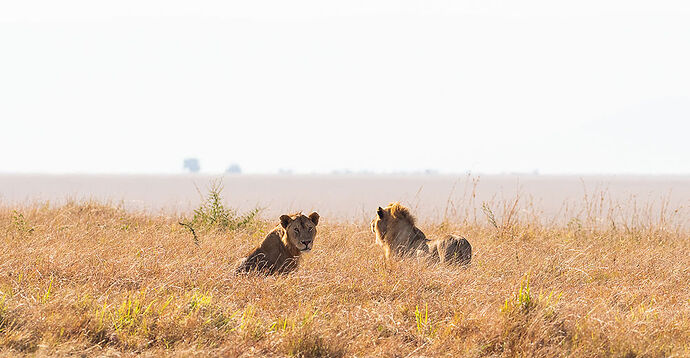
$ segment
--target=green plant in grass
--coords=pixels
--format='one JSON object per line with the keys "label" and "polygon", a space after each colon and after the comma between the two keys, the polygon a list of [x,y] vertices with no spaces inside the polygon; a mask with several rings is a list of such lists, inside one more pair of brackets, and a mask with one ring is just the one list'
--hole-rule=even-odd
{"label": "green plant in grass", "polygon": [[417,334],[421,337],[431,339],[435,336],[436,330],[433,326],[429,318],[428,306],[426,303],[423,311],[419,309],[419,305],[415,307],[415,319]]}
{"label": "green plant in grass", "polygon": [[188,304],[190,314],[211,305],[212,298],[212,294],[205,294],[195,290],[192,295]]}
{"label": "green plant in grass", "polygon": [[40,294],[39,300],[41,304],[45,304],[50,298],[51,293],[52,289],[53,277],[51,277],[48,287],[45,292],[41,295]]}
{"label": "green plant in grass", "polygon": [[15,210],[13,210],[12,221],[13,224],[16,229],[21,233],[25,233],[30,234],[34,232],[35,228],[29,224],[28,223],[23,214]]}
{"label": "green plant in grass", "polygon": [[199,239],[197,231],[202,230],[216,229],[226,231],[231,231],[239,229],[248,225],[254,220],[259,212],[258,207],[240,215],[236,210],[226,207],[223,203],[223,199],[221,195],[223,188],[221,180],[214,180],[210,183],[207,195],[202,197],[202,202],[198,208],[194,210],[194,213],[191,219],[183,220],[179,224],[189,229],[193,236],[195,244],[199,244]]}
{"label": "green plant in grass", "polygon": [[286,317],[284,318],[279,318],[271,324],[268,330],[268,333],[273,333],[281,331],[285,331],[294,330],[296,325],[295,326],[295,321]]}
{"label": "green plant in grass", "polygon": [[151,302],[147,305],[144,303],[145,299],[145,292],[141,292],[140,294],[127,297],[120,306],[115,309],[110,315],[110,320],[115,331],[142,331],[146,332],[148,328],[147,317],[150,314],[152,306],[155,302],[155,300]]}
{"label": "green plant in grass", "polygon": [[510,314],[516,311],[527,313],[535,306],[535,300],[533,299],[530,291],[529,274],[524,276],[517,291],[510,298],[506,299],[504,305],[501,310],[505,314]]}
{"label": "green plant in grass", "polygon": [[7,306],[6,301],[6,295],[3,295],[1,299],[0,300],[0,333],[2,333],[4,328],[7,324],[6,319]]}

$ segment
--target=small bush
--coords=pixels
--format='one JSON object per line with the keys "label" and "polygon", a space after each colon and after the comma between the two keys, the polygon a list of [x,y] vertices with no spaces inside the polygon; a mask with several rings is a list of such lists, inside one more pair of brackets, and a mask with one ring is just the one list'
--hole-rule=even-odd
{"label": "small bush", "polygon": [[206,197],[202,196],[203,200],[199,207],[194,210],[194,214],[191,219],[181,221],[179,224],[189,229],[193,235],[195,243],[198,243],[198,238],[197,231],[201,230],[216,229],[226,231],[236,230],[246,226],[251,223],[259,212],[258,207],[243,214],[238,214],[236,210],[226,207],[223,203],[223,199],[221,195],[223,188],[221,180],[211,181]]}
{"label": "small bush", "polygon": [[18,210],[13,210],[12,222],[16,230],[20,233],[25,233],[29,234],[33,233],[35,228],[28,223],[23,214],[17,211]]}

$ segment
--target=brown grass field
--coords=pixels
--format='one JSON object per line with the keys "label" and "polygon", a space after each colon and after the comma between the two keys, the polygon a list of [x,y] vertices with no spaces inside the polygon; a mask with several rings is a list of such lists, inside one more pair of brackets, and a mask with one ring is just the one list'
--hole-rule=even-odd
{"label": "brown grass field", "polygon": [[604,209],[593,196],[562,220],[545,222],[529,212],[529,204],[519,200],[486,203],[482,212],[470,214],[454,204],[454,215],[433,222],[419,216],[420,227],[431,238],[452,232],[466,236],[474,248],[473,262],[466,268],[427,265],[414,259],[385,263],[366,221],[322,217],[313,251],[305,256],[300,268],[292,275],[236,277],[233,273],[236,261],[261,241],[278,219],[263,217],[238,230],[202,229],[196,244],[188,230],[178,224],[180,217],[129,212],[117,206],[92,202],[5,207],[0,210],[0,355],[95,355],[328,356],[496,356],[673,357],[690,356],[690,236],[687,208],[662,207],[653,213],[637,209],[619,212],[613,204]]}

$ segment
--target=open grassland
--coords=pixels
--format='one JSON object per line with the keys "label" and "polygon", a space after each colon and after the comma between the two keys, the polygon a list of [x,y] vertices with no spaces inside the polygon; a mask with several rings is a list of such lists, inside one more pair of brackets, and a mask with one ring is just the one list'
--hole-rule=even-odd
{"label": "open grassland", "polygon": [[419,217],[420,226],[429,238],[459,232],[471,241],[475,253],[472,264],[463,269],[427,265],[412,259],[386,264],[365,220],[351,221],[322,217],[314,248],[294,274],[273,277],[233,276],[236,261],[259,242],[278,221],[264,218],[234,230],[213,229],[199,230],[196,242],[187,228],[178,224],[180,218],[131,213],[114,206],[91,203],[1,208],[0,218],[0,355],[29,353],[41,355],[192,354],[234,356],[595,356],[636,357],[690,356],[690,233],[687,228],[687,209],[663,209],[646,221],[638,215],[597,211],[595,204],[583,203],[578,214],[549,224],[525,213],[518,201],[489,204],[476,216],[461,215],[434,223]]}

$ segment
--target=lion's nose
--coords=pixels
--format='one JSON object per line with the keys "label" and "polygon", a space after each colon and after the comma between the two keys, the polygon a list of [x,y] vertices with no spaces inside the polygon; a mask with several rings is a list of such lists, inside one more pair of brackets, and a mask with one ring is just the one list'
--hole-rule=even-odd
{"label": "lion's nose", "polygon": [[305,247],[308,247],[311,242],[312,241],[302,241],[303,245],[305,245]]}

